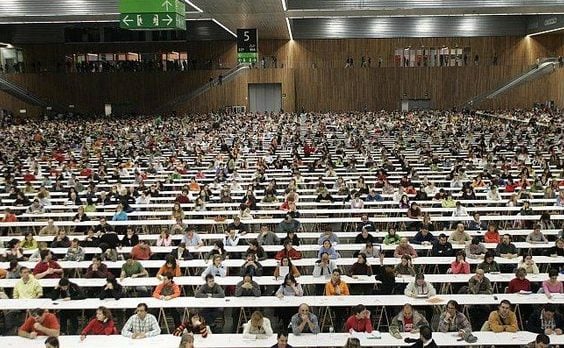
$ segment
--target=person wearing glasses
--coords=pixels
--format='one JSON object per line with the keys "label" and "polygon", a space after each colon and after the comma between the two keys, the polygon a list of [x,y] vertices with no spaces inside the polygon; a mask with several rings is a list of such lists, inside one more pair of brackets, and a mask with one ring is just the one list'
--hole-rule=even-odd
{"label": "person wearing glasses", "polygon": [[440,315],[438,327],[438,331],[443,332],[457,332],[460,337],[464,336],[464,334],[472,331],[471,325],[467,317],[463,313],[459,311],[459,307],[457,302],[453,300],[449,300],[447,304],[446,310]]}

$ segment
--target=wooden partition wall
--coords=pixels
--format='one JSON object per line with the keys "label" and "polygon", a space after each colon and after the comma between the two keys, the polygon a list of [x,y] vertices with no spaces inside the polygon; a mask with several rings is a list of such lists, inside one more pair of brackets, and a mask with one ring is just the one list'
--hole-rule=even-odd
{"label": "wooden partition wall", "polygon": [[[317,111],[338,111],[370,109],[399,109],[401,96],[412,98],[430,97],[435,108],[450,108],[459,106],[469,99],[501,84],[505,81],[526,70],[540,57],[564,55],[564,34],[529,38],[517,37],[443,38],[409,38],[366,40],[303,40],[299,41],[269,40],[260,41],[260,54],[267,57],[276,56],[279,69],[253,69],[175,109],[180,112],[205,112],[232,105],[247,105],[247,83],[283,83],[283,108],[288,111],[302,109]],[[56,101],[62,105],[75,104],[78,111],[103,112],[104,103],[133,103],[137,112],[148,113],[179,95],[187,93],[220,74],[220,69],[207,71],[75,74],[53,73],[31,74],[10,74],[9,78],[44,98]],[[87,45],[62,45],[51,47],[43,45],[24,46],[24,57],[30,61],[38,61],[42,53],[51,61],[74,52],[109,52],[113,50],[147,52],[174,50],[185,51],[202,59],[221,61],[227,68],[235,65],[236,43],[231,41],[205,43],[161,43]],[[454,47],[471,47],[471,56],[478,54],[481,60],[479,64],[459,67],[395,67],[393,63],[394,49],[404,47]],[[483,105],[490,108],[530,107],[534,102],[554,100],[560,107],[564,107],[563,78],[561,70],[515,89]],[[0,91],[0,105],[16,111],[27,106]],[[362,55],[372,57],[372,69],[358,67]],[[355,59],[355,68],[344,69],[345,59],[350,56]],[[494,53],[498,55],[498,65],[492,66],[491,59]],[[378,69],[377,64],[380,55],[383,59],[383,66]]]}

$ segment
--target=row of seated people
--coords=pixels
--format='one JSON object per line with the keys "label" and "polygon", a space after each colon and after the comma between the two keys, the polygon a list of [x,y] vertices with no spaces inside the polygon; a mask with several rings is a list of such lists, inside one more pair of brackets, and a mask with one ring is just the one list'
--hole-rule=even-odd
{"label": "row of seated people", "polygon": [[[511,310],[511,303],[507,300],[502,300],[497,309],[488,312],[484,318],[476,317],[468,318],[466,313],[475,315],[476,311],[467,311],[454,300],[449,300],[444,310],[439,310],[429,318],[426,310],[420,310],[407,303],[399,309],[399,313],[392,318],[389,324],[390,334],[398,339],[403,339],[401,333],[417,332],[423,326],[431,326],[436,330],[442,332],[453,332],[466,339],[473,330],[500,332],[515,332],[519,330],[519,319],[515,312]],[[18,329],[18,334],[23,337],[34,338],[39,334],[55,336],[61,334],[77,334],[76,311],[59,311],[58,317],[43,310],[31,310],[29,315]],[[550,335],[562,335],[564,328],[562,315],[554,304],[546,304],[532,311],[525,322],[525,330]],[[319,333],[321,329],[318,317],[307,304],[302,303],[296,314],[291,307],[278,310],[274,315],[295,334],[310,333]],[[160,334],[161,328],[155,316],[149,313],[146,304],[138,304],[136,313],[129,318],[120,330],[123,336],[140,339]],[[187,320],[181,322],[179,313],[172,309],[176,324],[175,335],[181,335],[186,331],[206,337],[212,332],[208,320],[221,313],[222,309],[205,309],[200,313],[192,311]],[[350,309],[350,315],[336,316],[332,325],[346,332],[372,332],[374,328],[370,310],[361,304]],[[111,313],[107,308],[101,307],[96,310],[96,316],[80,330],[81,340],[87,339],[88,335],[108,335],[117,334],[119,324],[113,321]],[[248,323],[243,326],[243,334],[259,338],[273,335],[272,317],[268,318],[259,311],[254,311]],[[79,300],[85,296],[81,288],[63,277],[51,295],[53,300]],[[164,281],[154,292],[153,296],[165,301],[179,296],[180,292],[171,275],[167,275]],[[225,295],[214,281],[214,276],[208,276],[205,284],[198,291],[196,296],[207,297],[221,297]],[[293,277],[288,277],[287,281],[292,283],[286,289],[278,292],[276,296],[302,296],[297,290],[298,284]],[[425,287],[424,276],[418,276],[415,287]],[[19,317],[22,313],[9,312],[12,318]],[[332,308],[336,312],[343,312],[341,308]],[[342,295],[336,292],[335,296]]]}
{"label": "row of seated people", "polygon": [[[65,272],[58,263],[52,259],[52,253],[48,250],[41,250],[42,259],[32,271],[13,262],[13,267],[5,275],[14,279],[18,271],[21,278],[16,284],[12,293],[13,298],[35,298],[43,296],[43,290],[37,279],[48,278],[61,278]],[[370,293],[391,294],[402,290],[402,284],[396,284],[396,276],[404,274],[414,276],[416,271],[409,255],[404,255],[397,267],[377,267],[376,280],[382,282],[376,291],[373,284],[368,286],[358,285],[357,293]],[[259,296],[266,291],[266,287],[261,287],[251,278],[264,275],[263,269],[254,253],[248,253],[245,261],[239,269],[238,274],[244,278],[233,288],[226,289],[236,296]],[[319,261],[315,263],[313,275],[319,277],[332,277],[325,285],[316,287],[317,294],[334,295],[347,295],[351,293],[347,284],[340,279],[341,272],[327,253],[323,253]],[[499,267],[493,259],[493,255],[487,253],[485,259],[477,268],[475,277],[470,278],[468,285],[459,289],[460,293],[477,294],[494,292],[491,283],[484,275],[485,271],[492,272],[499,271]],[[107,289],[112,296],[118,298],[124,295],[124,290],[117,282],[114,275],[102,261],[100,256],[95,256],[85,274],[85,278],[103,278],[108,280],[100,296],[104,297],[108,296]],[[507,292],[531,292],[534,286],[527,278],[527,269],[535,266],[530,257],[523,257],[523,266],[517,269],[515,279],[510,281]],[[278,292],[283,291],[287,282],[296,283],[296,277],[300,277],[300,271],[293,265],[290,257],[284,256],[273,274],[276,278],[281,276],[284,280]],[[130,255],[122,267],[119,276],[121,280],[130,277],[136,278],[149,276],[148,271]],[[422,275],[420,274],[403,289],[406,295],[412,296],[436,294],[436,290],[430,282],[420,284]],[[165,283],[173,277],[181,275],[181,270],[174,256],[170,254],[156,276]],[[558,282],[558,270],[551,269],[547,280],[542,283],[543,292],[549,297],[554,293],[563,293],[562,282]],[[222,263],[222,255],[215,255],[211,263],[202,273],[202,277],[227,276],[229,271]],[[373,275],[373,266],[368,265],[366,256],[362,252],[350,270],[350,275]],[[451,265],[450,272],[457,272],[456,267],[469,268],[461,253]],[[127,289],[129,293],[134,292],[139,295],[148,295],[150,291],[147,286],[138,286],[133,289]],[[99,294],[99,288],[93,288],[88,291],[95,296]],[[298,294],[303,295],[303,290],[300,285]]]}

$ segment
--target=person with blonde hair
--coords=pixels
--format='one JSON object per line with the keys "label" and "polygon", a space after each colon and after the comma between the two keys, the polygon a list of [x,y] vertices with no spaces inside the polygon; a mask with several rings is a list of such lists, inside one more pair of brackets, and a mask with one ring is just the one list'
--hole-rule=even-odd
{"label": "person with blonde hair", "polygon": [[274,334],[273,332],[269,318],[264,317],[260,311],[254,311],[251,316],[251,318],[244,326],[243,335],[249,336],[250,335],[264,336],[268,337]]}

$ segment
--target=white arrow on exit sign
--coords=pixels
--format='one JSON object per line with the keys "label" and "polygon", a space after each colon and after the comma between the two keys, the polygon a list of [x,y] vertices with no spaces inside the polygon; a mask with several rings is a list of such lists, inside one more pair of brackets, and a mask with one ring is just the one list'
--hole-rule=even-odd
{"label": "white arrow on exit sign", "polygon": [[172,6],[172,4],[169,0],[165,0],[162,4],[161,6],[166,8],[164,9],[168,12],[170,6]]}
{"label": "white arrow on exit sign", "polygon": [[169,17],[171,16],[167,14],[166,16],[167,17],[160,20],[166,22],[166,23],[169,27],[173,21],[173,18]]}
{"label": "white arrow on exit sign", "polygon": [[127,15],[123,18],[122,22],[127,26],[131,26],[130,25],[129,23],[134,21],[133,19],[129,19],[129,15]]}

